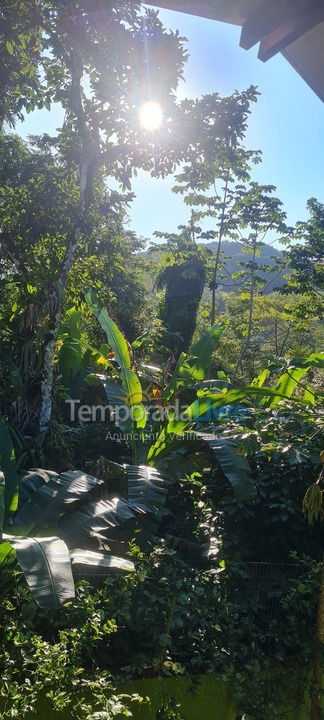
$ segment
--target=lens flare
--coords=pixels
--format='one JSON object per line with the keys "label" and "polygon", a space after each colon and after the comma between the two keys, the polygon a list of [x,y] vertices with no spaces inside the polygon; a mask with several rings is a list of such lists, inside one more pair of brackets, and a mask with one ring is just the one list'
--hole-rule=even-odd
{"label": "lens flare", "polygon": [[152,131],[157,130],[161,126],[163,117],[162,110],[159,104],[154,102],[147,102],[140,108],[140,122],[143,127],[147,130]]}

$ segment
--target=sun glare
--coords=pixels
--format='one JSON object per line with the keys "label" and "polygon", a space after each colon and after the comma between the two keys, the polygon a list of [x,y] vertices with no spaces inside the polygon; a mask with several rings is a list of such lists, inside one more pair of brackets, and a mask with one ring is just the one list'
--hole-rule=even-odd
{"label": "sun glare", "polygon": [[159,104],[154,102],[147,102],[141,107],[140,114],[140,121],[142,126],[147,130],[152,131],[157,130],[161,126],[162,122],[162,110]]}

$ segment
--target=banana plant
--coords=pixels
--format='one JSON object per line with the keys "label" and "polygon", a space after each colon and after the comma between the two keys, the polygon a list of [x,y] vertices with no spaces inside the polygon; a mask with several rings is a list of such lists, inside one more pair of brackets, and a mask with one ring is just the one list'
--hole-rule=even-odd
{"label": "banana plant", "polygon": [[[163,413],[163,419],[154,422],[144,406],[145,417],[141,413],[141,423],[130,428],[131,449],[135,458],[139,457],[153,467],[166,469],[175,475],[187,466],[187,456],[196,451],[198,442],[213,450],[215,458],[231,484],[237,500],[247,500],[253,497],[254,489],[246,462],[239,453],[240,436],[224,438],[217,428],[213,428],[211,441],[202,433],[194,431],[207,419],[210,425],[216,424],[214,411],[230,407],[248,408],[253,407],[262,411],[264,407],[276,408],[281,401],[288,401],[303,405],[313,401],[314,394],[307,385],[301,397],[292,397],[296,387],[300,388],[300,380],[311,367],[324,367],[324,353],[315,353],[304,361],[296,360],[289,363],[273,388],[264,386],[271,373],[270,369],[266,369],[248,386],[234,386],[222,371],[216,379],[205,379],[211,364],[211,359],[220,341],[223,329],[223,325],[216,325],[209,329],[191,349],[189,354],[181,354],[171,377],[166,377],[165,372],[156,368],[145,368],[137,373],[127,342],[100,302],[92,292],[86,292],[85,296],[89,307],[94,313],[106,333],[108,344],[114,352],[120,371],[120,385],[107,377],[104,384],[110,403],[130,402],[131,390],[124,379],[130,374],[136,401],[144,401],[140,380],[150,381],[156,392],[151,399],[153,406],[165,409],[171,404],[189,394],[193,395],[193,401],[183,409],[180,419],[173,410]],[[125,426],[120,424],[122,431]]]}
{"label": "banana plant", "polygon": [[[0,515],[1,519],[0,554],[0,568],[12,561],[14,553],[35,600],[41,608],[55,609],[75,596],[74,577],[90,573],[104,575],[110,572],[121,571],[128,572],[134,570],[134,565],[127,556],[128,542],[134,536],[134,531],[157,532],[171,480],[151,467],[121,466],[111,462],[111,475],[121,483],[121,488],[126,488],[125,496],[113,496],[108,482],[79,471],[70,471],[59,474],[42,470],[32,470],[19,480],[17,474],[13,483],[13,450],[9,430],[1,420],[1,458],[3,471],[0,478]],[[111,548],[117,548],[118,555],[114,554]]]}

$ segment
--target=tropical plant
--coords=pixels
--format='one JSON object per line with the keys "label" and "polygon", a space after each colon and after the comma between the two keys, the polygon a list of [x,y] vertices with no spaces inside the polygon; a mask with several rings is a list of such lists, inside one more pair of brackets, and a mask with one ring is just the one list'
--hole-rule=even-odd
{"label": "tropical plant", "polygon": [[[59,474],[40,471],[29,473],[18,483],[10,434],[6,425],[2,422],[1,458],[4,482],[1,487],[1,516],[5,531],[1,548],[3,564],[9,558],[13,547],[37,602],[43,606],[54,607],[73,596],[74,589],[71,565],[92,565],[102,568],[131,570],[133,565],[125,558],[127,546],[119,544],[131,540],[136,527],[145,543],[154,544],[170,486],[177,480],[202,470],[200,454],[211,448],[217,463],[233,490],[237,501],[242,502],[252,498],[255,492],[249,465],[238,452],[241,439],[239,433],[225,434],[215,431],[214,410],[240,404],[239,413],[252,402],[255,406],[276,408],[281,399],[290,399],[296,387],[303,388],[304,397],[296,402],[314,404],[314,393],[300,382],[311,366],[323,366],[323,355],[315,354],[299,365],[289,363],[272,390],[263,386],[271,370],[264,370],[249,387],[235,388],[225,377],[204,381],[212,354],[220,339],[222,326],[214,326],[193,347],[189,357],[182,353],[172,376],[164,379],[157,369],[144,369],[146,379],[158,389],[153,404],[144,403],[142,386],[125,338],[93,293],[86,292],[86,299],[107,335],[107,341],[118,370],[119,380],[99,377],[115,410],[123,406],[129,412],[119,424],[126,436],[132,452],[132,463],[122,466],[105,460],[105,471],[102,480],[77,470]],[[179,417],[175,406],[170,409],[169,404],[183,394],[194,398],[190,404],[186,403]],[[213,427],[212,435],[187,430],[203,427],[206,421]],[[79,333],[78,325],[70,325],[70,333]],[[80,357],[74,355],[73,361],[80,370]],[[112,553],[111,545],[118,548],[117,556]],[[146,462],[146,466],[137,463]]]}
{"label": "tropical plant", "polygon": [[[151,526],[158,528],[158,520],[165,504],[168,485],[172,481],[151,468],[108,464],[109,474],[105,481],[78,471],[68,471],[59,475],[49,471],[35,470],[24,475],[17,486],[17,477],[13,480],[10,474],[10,456],[12,452],[8,430],[4,426],[1,437],[7,441],[1,444],[7,452],[2,454],[2,461],[4,481],[1,486],[1,512],[4,530],[0,547],[2,567],[12,558],[11,548],[13,548],[35,599],[41,607],[55,608],[74,597],[72,567],[91,567],[104,574],[116,570],[132,571],[135,566],[125,556],[127,552],[126,540],[131,540],[136,527],[148,522],[148,518],[152,517]],[[116,542],[123,555],[115,557],[109,548],[111,542],[115,548]],[[114,481],[118,483],[120,495],[115,497],[112,489]]]}

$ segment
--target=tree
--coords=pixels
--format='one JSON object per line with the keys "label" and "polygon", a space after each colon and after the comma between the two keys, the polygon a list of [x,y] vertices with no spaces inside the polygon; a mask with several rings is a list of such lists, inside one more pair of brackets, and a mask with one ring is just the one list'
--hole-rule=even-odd
{"label": "tree", "polygon": [[[54,140],[36,138],[29,147],[15,136],[3,136],[0,141],[0,184],[1,204],[0,208],[2,297],[0,318],[1,324],[1,406],[16,428],[26,435],[38,436],[41,395],[40,384],[44,362],[43,349],[46,345],[49,333],[56,327],[57,317],[56,293],[60,293],[60,316],[64,318],[65,308],[74,305],[84,308],[83,289],[89,282],[100,291],[102,297],[133,340],[144,328],[145,290],[140,271],[133,268],[141,244],[131,232],[125,230],[126,213],[132,195],[108,190],[99,176],[95,185],[96,211],[92,211],[92,222],[87,235],[82,237],[68,273],[62,286],[62,265],[67,254],[71,235],[74,229],[74,219],[78,211],[78,176],[75,170],[66,167]],[[87,327],[91,340],[100,345],[99,338],[91,337],[91,328]],[[143,306],[141,312],[135,310],[134,304]]]}
{"label": "tree", "polygon": [[48,102],[46,93],[42,85],[41,78],[42,36],[41,30],[42,20],[40,4],[32,0],[18,0],[14,3],[10,0],[5,0],[1,3],[0,18],[0,42],[2,50],[2,60],[0,84],[0,133],[5,123],[14,126],[16,119],[23,120],[23,110],[31,111],[35,107],[41,108]]}
{"label": "tree", "polygon": [[[252,181],[246,188],[242,188],[237,195],[235,208],[238,221],[237,225],[244,251],[252,256],[250,261],[240,263],[244,269],[234,274],[233,279],[240,279],[241,298],[248,301],[248,319],[246,331],[244,331],[245,339],[242,346],[241,352],[234,371],[234,379],[241,364],[243,372],[243,362],[247,361],[251,349],[252,339],[254,332],[254,307],[256,294],[261,291],[266,282],[258,273],[261,269],[270,269],[257,264],[256,259],[269,231],[275,231],[282,234],[287,230],[285,223],[286,215],[282,209],[282,202],[277,198],[272,196],[275,186],[263,186]],[[254,373],[253,360],[252,362],[251,373],[253,378]]]}
{"label": "tree", "polygon": [[199,129],[199,140],[192,150],[189,160],[180,173],[176,176],[177,183],[173,190],[185,196],[185,203],[195,208],[197,219],[213,218],[213,228],[202,235],[205,239],[217,239],[216,256],[211,265],[210,287],[212,294],[210,321],[212,326],[215,322],[216,314],[216,296],[222,264],[222,240],[226,237],[237,238],[236,227],[237,227],[236,208],[237,193],[243,189],[241,183],[249,179],[250,164],[260,162],[260,156],[258,152],[245,149],[242,142],[245,134],[251,103],[257,100],[257,90],[253,85],[245,91],[222,98],[216,93],[205,96],[201,99],[191,103],[190,108],[193,123],[196,123]]}
{"label": "tree", "polygon": [[162,322],[162,332],[159,340],[173,361],[177,360],[181,352],[187,352],[191,342],[196,325],[197,314],[206,280],[207,254],[203,246],[196,245],[196,233],[200,231],[193,222],[188,226],[179,226],[180,234],[156,233],[157,236],[167,240],[166,253],[161,257],[156,284],[156,290],[166,290],[159,304],[159,316]]}
{"label": "tree", "polygon": [[168,140],[169,129],[166,125],[157,154],[153,153],[152,136],[139,127],[138,114],[141,103],[151,98],[154,87],[155,99],[162,103],[167,117],[175,102],[174,93],[186,56],[178,33],[166,33],[156,13],[150,10],[140,13],[140,4],[131,2],[98,3],[96,9],[86,1],[82,3],[72,3],[67,10],[64,4],[43,3],[41,13],[42,41],[41,69],[45,74],[45,85],[49,100],[61,103],[65,111],[64,124],[60,131],[57,148],[67,172],[78,177],[79,197],[75,196],[73,213],[69,216],[70,224],[65,250],[55,282],[48,282],[45,303],[51,309],[43,351],[39,429],[40,439],[46,434],[51,415],[55,344],[62,316],[64,293],[71,268],[81,241],[92,232],[96,202],[95,185],[100,173],[105,177],[113,177],[125,188],[130,188],[130,180],[135,167],[141,167],[155,173],[165,173],[172,170],[179,155],[179,147],[171,153]]}
{"label": "tree", "polygon": [[290,239],[289,247],[284,253],[284,261],[283,266],[289,270],[286,287],[281,290],[287,293],[291,292],[308,295],[311,301],[308,310],[310,315],[314,314],[322,316],[324,283],[324,265],[323,261],[324,245],[324,204],[319,202],[315,198],[311,198],[307,204],[310,216],[307,221],[297,222]]}
{"label": "tree", "polygon": [[[275,292],[269,295],[257,293],[254,299],[253,344],[250,350],[248,361],[244,363],[244,370],[248,372],[250,378],[257,373],[267,366],[269,359],[280,358],[307,357],[323,344],[323,329],[315,317],[311,320],[306,318],[309,301],[309,296],[299,296],[292,293],[286,296]],[[238,362],[246,336],[249,317],[249,297],[244,297],[244,293],[223,293],[222,298],[224,309],[220,316],[220,320],[226,325],[222,337],[222,341],[217,353],[217,360],[221,367],[230,376]],[[305,307],[305,317],[296,318],[296,308]],[[202,317],[199,322],[201,332],[207,321]]]}

